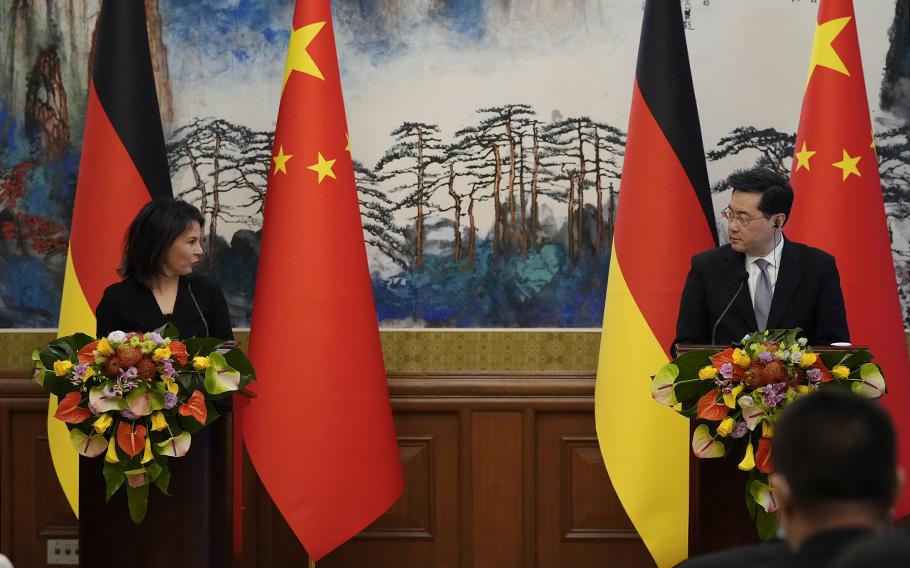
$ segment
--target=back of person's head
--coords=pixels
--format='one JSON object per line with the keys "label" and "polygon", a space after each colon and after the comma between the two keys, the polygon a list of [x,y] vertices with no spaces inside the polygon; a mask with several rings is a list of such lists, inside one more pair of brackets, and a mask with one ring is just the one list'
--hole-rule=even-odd
{"label": "back of person's head", "polygon": [[132,277],[150,287],[153,280],[160,276],[165,254],[177,238],[194,223],[198,223],[201,228],[204,224],[204,218],[197,208],[184,201],[167,198],[153,200],[144,206],[136,216],[130,225],[125,236],[124,249],[121,265],[118,272],[123,277]]}
{"label": "back of person's head", "polygon": [[808,515],[823,514],[831,507],[843,504],[860,505],[877,514],[885,515],[893,505],[897,490],[896,437],[892,422],[887,412],[874,402],[835,388],[828,388],[802,398],[782,412],[775,428],[772,450],[776,473],[788,484],[792,508]]}
{"label": "back of person's head", "polygon": [[910,534],[903,532],[893,532],[895,533],[874,535],[862,539],[848,547],[831,566],[831,568],[905,568],[910,567]]}
{"label": "back of person's head", "polygon": [[794,197],[793,189],[786,177],[772,170],[765,168],[756,167],[748,170],[739,170],[730,175],[727,181],[729,186],[735,191],[759,194],[761,195],[757,208],[766,216],[782,213],[789,217]]}

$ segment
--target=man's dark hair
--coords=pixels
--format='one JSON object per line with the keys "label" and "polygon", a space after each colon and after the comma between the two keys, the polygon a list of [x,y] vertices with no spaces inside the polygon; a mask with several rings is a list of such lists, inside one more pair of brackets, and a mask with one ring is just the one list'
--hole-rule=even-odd
{"label": "man's dark hair", "polygon": [[807,511],[821,511],[827,505],[845,502],[861,502],[884,513],[894,504],[896,486],[896,436],[892,422],[886,411],[874,402],[832,386],[797,401],[781,413],[772,442],[772,454],[776,471],[785,478],[790,487],[794,507]]}
{"label": "man's dark hair", "polygon": [[186,202],[168,198],[154,199],[143,207],[129,226],[125,239],[123,257],[118,273],[123,277],[133,277],[150,289],[155,278],[161,275],[165,253],[180,235],[194,223],[198,223],[200,227],[204,225],[204,218],[198,209]]}
{"label": "man's dark hair", "polygon": [[735,191],[761,194],[758,209],[766,216],[782,213],[789,217],[794,198],[793,189],[786,177],[772,170],[765,168],[756,167],[748,170],[739,170],[730,175],[727,181],[728,185]]}

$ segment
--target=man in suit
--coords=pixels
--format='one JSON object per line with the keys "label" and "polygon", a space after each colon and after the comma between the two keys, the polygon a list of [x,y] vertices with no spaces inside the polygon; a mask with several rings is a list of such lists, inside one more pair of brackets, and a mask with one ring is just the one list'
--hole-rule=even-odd
{"label": "man in suit", "polygon": [[[728,206],[722,213],[728,224],[729,244],[693,256],[681,300],[674,343],[727,344],[739,340],[749,332],[799,327],[812,345],[850,341],[839,276],[834,257],[818,249],[786,239],[782,232],[793,204],[793,190],[785,177],[766,168],[735,172],[728,180],[733,192]],[[735,302],[726,309],[735,295]]]}
{"label": "man in suit", "polygon": [[891,529],[892,508],[903,486],[903,472],[897,465],[896,436],[891,419],[883,408],[871,400],[830,387],[800,399],[782,412],[775,428],[771,449],[776,471],[770,476],[784,540],[739,548],[690,559],[680,566],[687,568],[709,568],[733,566],[739,568],[782,567],[819,568],[832,565],[849,545],[869,535],[885,533]]}

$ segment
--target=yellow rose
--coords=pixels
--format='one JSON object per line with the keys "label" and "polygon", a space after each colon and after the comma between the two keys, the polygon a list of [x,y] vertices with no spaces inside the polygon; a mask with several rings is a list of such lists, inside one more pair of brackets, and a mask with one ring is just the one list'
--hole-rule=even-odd
{"label": "yellow rose", "polygon": [[61,377],[67,374],[73,366],[72,362],[68,360],[58,360],[54,362],[54,371],[56,376]]}
{"label": "yellow rose", "polygon": [[93,424],[95,431],[100,434],[107,430],[113,421],[109,414],[105,413],[98,417]]}
{"label": "yellow rose", "polygon": [[99,342],[96,349],[97,354],[103,357],[108,357],[114,354],[114,351],[109,342],[107,338],[102,338]]}
{"label": "yellow rose", "polygon": [[804,353],[801,360],[799,364],[801,368],[807,368],[812,366],[816,363],[817,359],[817,353]]}
{"label": "yellow rose", "polygon": [[720,436],[725,437],[729,435],[733,430],[736,422],[734,418],[728,416],[721,421],[717,428],[717,434]]}
{"label": "yellow rose", "polygon": [[774,427],[767,421],[762,421],[761,426],[762,424],[762,437],[769,439],[773,437]]}
{"label": "yellow rose", "polygon": [[849,377],[850,371],[846,366],[842,365],[836,365],[832,368],[831,372],[834,378],[839,379],[846,379]]}
{"label": "yellow rose", "polygon": [[87,367],[84,373],[82,378],[83,382],[85,382],[91,377],[95,375],[95,370],[91,367]]}
{"label": "yellow rose", "polygon": [[197,356],[193,358],[193,365],[194,369],[198,371],[202,371],[208,368],[209,364],[209,358],[202,356]]}
{"label": "yellow rose", "polygon": [[734,363],[744,368],[748,368],[751,364],[751,359],[745,352],[738,348],[733,351],[733,359]]}
{"label": "yellow rose", "polygon": [[163,359],[170,359],[171,353],[169,347],[159,348],[154,350],[153,357],[152,357],[154,361],[160,361]]}
{"label": "yellow rose", "polygon": [[154,431],[159,431],[164,429],[168,427],[168,422],[167,424],[166,418],[163,412],[157,411],[151,415],[151,429]]}
{"label": "yellow rose", "polygon": [[755,465],[754,456],[754,452],[753,447],[751,442],[749,442],[746,449],[746,452],[742,461],[738,464],[738,468],[743,471],[749,471],[754,469]]}

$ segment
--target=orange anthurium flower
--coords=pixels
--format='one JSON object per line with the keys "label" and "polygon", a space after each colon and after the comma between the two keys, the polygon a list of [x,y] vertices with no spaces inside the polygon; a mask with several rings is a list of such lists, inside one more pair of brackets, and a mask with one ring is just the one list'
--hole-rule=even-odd
{"label": "orange anthurium flower", "polygon": [[697,406],[697,417],[702,419],[719,421],[724,419],[728,414],[728,407],[722,402],[717,403],[717,391],[713,389],[699,399]]}
{"label": "orange anthurium flower", "polygon": [[207,417],[207,410],[202,392],[196,389],[185,404],[180,407],[178,411],[181,416],[191,416],[197,420],[200,424],[205,425]]}
{"label": "orange anthurium flower", "polygon": [[182,366],[187,364],[188,359],[188,355],[185,344],[179,341],[171,341],[168,347],[170,351],[171,358],[177,361]]}
{"label": "orange anthurium flower", "polygon": [[94,358],[93,351],[98,348],[99,341],[95,341],[90,343],[83,347],[77,354],[77,359],[80,363],[85,364],[90,364],[94,363]]}
{"label": "orange anthurium flower", "polygon": [[733,375],[731,380],[735,381],[739,381],[743,378],[744,372],[744,368],[734,363],[734,348],[729,348],[710,357],[710,360],[715,367],[720,370],[725,363],[731,363]]}
{"label": "orange anthurium flower", "polygon": [[756,466],[761,473],[770,473],[774,471],[773,461],[771,455],[771,440],[767,438],[759,438],[758,447],[755,453],[755,458]]}
{"label": "orange anthurium flower", "polygon": [[82,396],[80,392],[75,391],[68,394],[60,401],[55,414],[55,418],[70,424],[78,424],[84,421],[90,417],[91,413],[87,408],[79,406]]}
{"label": "orange anthurium flower", "polygon": [[135,430],[127,421],[121,421],[117,429],[117,446],[131,457],[133,457],[144,451],[147,429],[143,424],[135,425]]}

